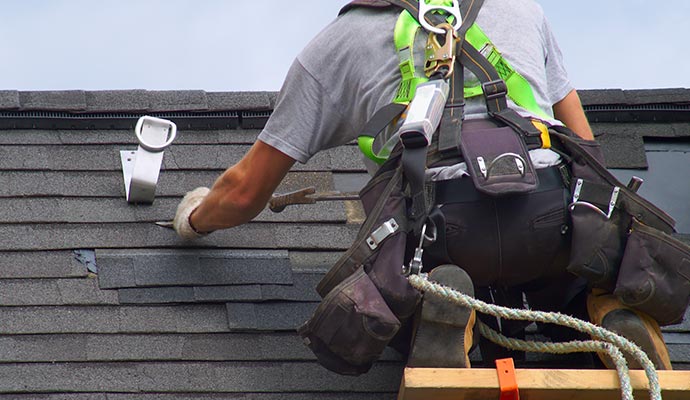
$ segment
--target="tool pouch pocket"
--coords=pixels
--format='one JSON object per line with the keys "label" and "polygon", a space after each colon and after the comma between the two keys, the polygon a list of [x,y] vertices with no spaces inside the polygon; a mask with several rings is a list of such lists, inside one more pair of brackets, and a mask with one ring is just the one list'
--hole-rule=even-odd
{"label": "tool pouch pocket", "polygon": [[627,215],[618,211],[614,212],[610,218],[593,208],[576,203],[570,205],[572,225],[572,240],[570,261],[567,268],[569,272],[587,279],[592,287],[604,289],[610,293],[614,290],[619,269],[626,243],[626,234],[629,224]]}
{"label": "tool pouch pocket", "polygon": [[461,135],[460,146],[464,158],[477,190],[492,196],[500,196],[504,195],[530,192],[538,187],[538,178],[521,134],[508,125],[503,127],[488,128],[465,129]]}
{"label": "tool pouch pocket", "polygon": [[663,326],[681,322],[690,301],[690,247],[669,235],[652,227],[643,224],[635,219],[632,224],[627,244],[620,268],[620,272],[614,293],[618,296],[623,303],[647,313]]}
{"label": "tool pouch pocket", "polygon": [[318,361],[325,367],[334,372],[347,375],[357,375],[367,372],[379,357],[388,343],[400,328],[400,322],[389,308],[376,287],[362,267],[336,286],[325,298],[308,321],[297,330],[299,334],[317,357]]}

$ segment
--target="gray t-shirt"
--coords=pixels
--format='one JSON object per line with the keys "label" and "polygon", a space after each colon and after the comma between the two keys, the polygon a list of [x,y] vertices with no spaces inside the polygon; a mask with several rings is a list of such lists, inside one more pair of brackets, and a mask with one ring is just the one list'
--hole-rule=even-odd
{"label": "gray t-shirt", "polygon": [[[348,143],[357,138],[363,126],[378,109],[390,103],[395,96],[400,82],[400,75],[392,31],[400,13],[397,9],[378,10],[366,8],[356,8],[333,21],[300,53],[292,65],[281,90],[273,114],[258,139],[304,164],[318,151]],[[540,6],[531,0],[486,0],[477,19],[477,23],[508,62],[530,82],[539,107],[549,116],[553,115],[552,106],[563,98],[573,89],[563,65],[562,56]],[[486,110],[482,97],[467,100],[466,112],[468,116],[485,114]],[[425,35],[418,35],[415,45],[415,59],[424,55]],[[510,102],[511,106],[526,116],[531,114]],[[476,78],[467,72],[466,85]]]}

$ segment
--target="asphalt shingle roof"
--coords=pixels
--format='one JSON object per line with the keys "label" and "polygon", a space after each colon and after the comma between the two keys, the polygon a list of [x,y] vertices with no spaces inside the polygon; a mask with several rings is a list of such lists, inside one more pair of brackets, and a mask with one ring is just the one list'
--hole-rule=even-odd
{"label": "asphalt shingle roof", "polygon": [[[238,160],[255,139],[275,103],[275,93],[256,92],[242,93],[130,90],[42,92],[0,91],[0,395],[4,399],[185,400],[189,399],[302,400],[306,399],[379,400],[395,398],[403,368],[398,355],[390,349],[370,373],[358,378],[341,377],[321,368],[293,331],[311,314],[319,299],[313,288],[353,239],[357,231],[357,202],[290,207],[278,215],[265,211],[249,225],[215,233],[196,242],[187,242],[152,222],[171,219],[182,194],[197,186],[210,185],[222,170]],[[689,90],[685,89],[641,91],[597,90],[580,93],[612,168],[646,168],[645,139],[651,137],[690,141]],[[137,148],[131,128],[137,117],[148,112],[179,121],[179,136],[167,151],[153,205],[131,205],[125,202],[119,150]],[[296,165],[279,189],[280,193],[314,185],[319,191],[356,190],[367,178],[355,145],[350,145],[320,153],[306,165]],[[690,314],[683,324],[664,329],[675,367],[690,369]],[[657,121],[647,105],[673,105],[657,110]]]}

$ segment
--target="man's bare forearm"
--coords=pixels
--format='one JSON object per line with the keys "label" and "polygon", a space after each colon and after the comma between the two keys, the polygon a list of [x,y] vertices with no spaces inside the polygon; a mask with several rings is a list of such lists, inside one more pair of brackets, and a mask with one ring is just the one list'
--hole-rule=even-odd
{"label": "man's bare forearm", "polygon": [[261,212],[275,190],[292,166],[295,160],[274,148],[258,140],[243,158],[236,164],[228,169],[216,180],[210,192],[199,206],[191,215],[189,220],[193,228],[198,232],[208,232],[240,225],[249,221]]}
{"label": "man's bare forearm", "polygon": [[553,108],[555,118],[562,122],[579,136],[587,140],[594,140],[594,135],[584,112],[582,106],[579,96],[575,90],[572,90],[566,97],[554,105]]}

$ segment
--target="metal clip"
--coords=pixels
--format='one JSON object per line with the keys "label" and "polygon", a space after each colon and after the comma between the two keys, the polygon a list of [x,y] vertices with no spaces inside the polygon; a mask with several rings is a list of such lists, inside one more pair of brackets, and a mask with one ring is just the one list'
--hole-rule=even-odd
{"label": "metal clip", "polygon": [[393,218],[385,222],[370,235],[366,240],[367,245],[369,246],[371,250],[375,250],[383,240],[397,232],[399,228],[399,224]]}
{"label": "metal clip", "polygon": [[165,149],[173,142],[176,136],[177,128],[173,122],[155,117],[145,116],[139,119],[135,128],[135,133],[140,145],[136,151],[126,150],[120,151],[127,202],[132,203],[153,203],[155,196],[155,192]]}
{"label": "metal clip", "polygon": [[434,232],[434,236],[430,238],[426,236],[427,224],[424,224],[421,231],[420,240],[418,246],[415,250],[414,256],[410,262],[409,266],[403,265],[403,275],[408,276],[412,274],[417,275],[422,271],[423,267],[422,259],[423,251],[423,246],[426,240],[435,240],[436,236],[436,232]]}
{"label": "metal clip", "polygon": [[571,212],[578,206],[583,206],[592,210],[598,213],[606,219],[610,219],[615,208],[620,192],[620,187],[614,187],[609,201],[608,208],[608,212],[604,213],[600,208],[593,204],[588,202],[580,201],[579,200],[581,192],[584,182],[582,179],[578,179],[574,190],[572,203],[568,206]]}
{"label": "metal clip", "polygon": [[456,31],[461,27],[463,20],[460,10],[459,1],[457,0],[453,0],[450,6],[435,5],[427,3],[427,0],[423,0],[419,2],[419,13],[417,19],[424,28],[428,31],[439,34],[445,33],[444,31],[431,25],[426,19],[426,15],[430,12],[441,11],[454,17],[453,30]]}
{"label": "metal clip", "polygon": [[[443,23],[437,26],[441,31],[440,33],[433,32],[429,34],[426,47],[425,56],[425,72],[428,78],[442,69],[446,69],[443,79],[447,79],[452,75],[454,68],[456,56],[456,44],[458,39],[457,34],[453,27],[448,23]],[[445,34],[445,39],[443,44],[439,43],[438,35]]]}

